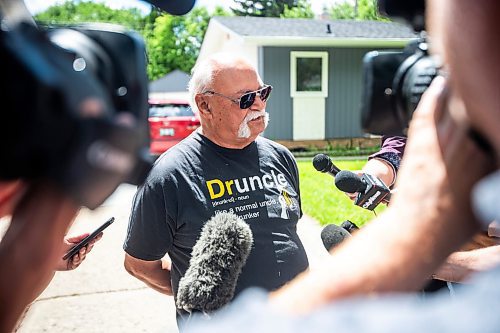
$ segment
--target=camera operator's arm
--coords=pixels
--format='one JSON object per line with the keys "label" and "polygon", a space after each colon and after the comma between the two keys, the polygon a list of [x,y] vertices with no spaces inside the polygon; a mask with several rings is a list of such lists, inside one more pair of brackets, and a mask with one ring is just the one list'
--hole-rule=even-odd
{"label": "camera operator's arm", "polygon": [[392,198],[391,205],[380,217],[357,232],[356,236],[349,239],[337,248],[334,253],[320,269],[303,274],[289,285],[272,294],[272,301],[281,308],[294,312],[304,312],[333,300],[358,294],[368,294],[390,291],[408,291],[420,289],[427,278],[436,270],[449,254],[462,245],[478,228],[470,206],[470,191],[473,184],[489,170],[490,162],[469,138],[466,125],[457,125],[450,115],[442,112],[444,79],[438,77],[424,95],[412,121],[404,162],[398,176],[398,193]]}
{"label": "camera operator's arm", "polygon": [[37,184],[31,186],[26,190],[26,194],[20,198],[18,204],[11,204],[15,206],[10,225],[0,244],[0,265],[1,269],[0,280],[0,305],[2,309],[0,316],[0,332],[10,332],[28,304],[34,300],[50,281],[54,272],[55,263],[60,259],[61,253],[62,241],[78,210],[78,206],[70,199],[53,186],[45,184]]}
{"label": "camera operator's arm", "polygon": [[[497,258],[500,253],[500,246],[494,246],[490,249],[483,248],[497,244],[494,238],[486,236],[486,233],[481,232],[475,235],[474,239],[462,247],[462,251],[455,252],[448,257],[445,262],[433,276],[433,278],[453,282],[461,282],[472,274],[491,268],[496,264],[500,262],[500,256]],[[395,181],[396,173],[399,168],[400,160],[403,156],[406,137],[383,137],[381,150],[370,157],[369,161],[363,166],[362,172],[376,176],[389,186]]]}
{"label": "camera operator's arm", "polygon": [[145,283],[145,284],[161,293],[171,296],[173,296],[173,292],[171,283],[171,279],[170,268],[171,270],[170,262],[165,259],[160,260],[148,261],[138,259],[126,253],[124,265],[126,270],[132,275]]}
{"label": "camera operator's arm", "polygon": [[[432,274],[433,278],[453,282],[461,282],[467,278],[472,274],[491,268],[496,264],[500,263],[500,257],[496,258],[500,253],[500,246],[494,246],[491,248],[485,249],[483,248],[497,244],[493,237],[488,237],[485,233],[481,232],[475,235],[474,239],[462,247],[463,251],[459,251],[450,255],[436,273]],[[389,186],[395,181],[397,171],[399,168],[400,160],[403,156],[406,139],[405,137],[384,137],[382,140],[382,146],[380,151],[372,155],[361,171],[376,176]]]}
{"label": "camera operator's arm", "polygon": [[460,251],[453,253],[447,258],[445,263],[441,266],[433,276],[434,278],[447,281],[458,282],[463,282],[472,274],[490,269],[500,264],[500,245],[496,245],[469,251]]}

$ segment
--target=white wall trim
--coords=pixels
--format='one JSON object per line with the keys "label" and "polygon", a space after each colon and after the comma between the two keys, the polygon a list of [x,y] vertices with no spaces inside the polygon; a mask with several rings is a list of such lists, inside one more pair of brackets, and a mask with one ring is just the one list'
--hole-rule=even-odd
{"label": "white wall trim", "polygon": [[[291,97],[328,97],[328,52],[324,51],[290,51],[290,93]],[[296,91],[297,81],[297,58],[321,58],[322,62],[321,85],[322,91]]]}
{"label": "white wall trim", "polygon": [[244,36],[245,42],[257,44],[261,46],[287,46],[294,47],[305,46],[328,47],[358,47],[362,48],[369,47],[367,48],[380,47],[395,47],[400,48],[405,46],[412,40],[417,38],[340,38],[300,37],[278,36],[277,37],[271,36]]}

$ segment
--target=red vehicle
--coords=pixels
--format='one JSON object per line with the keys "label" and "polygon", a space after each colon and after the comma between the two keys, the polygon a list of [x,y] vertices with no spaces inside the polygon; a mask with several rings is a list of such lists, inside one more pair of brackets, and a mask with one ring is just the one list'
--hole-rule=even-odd
{"label": "red vehicle", "polygon": [[157,99],[155,100],[149,99],[149,115],[150,137],[150,151],[151,155],[159,155],[161,154],[188,136],[196,129],[200,126],[199,117],[193,111],[186,100],[178,99]]}

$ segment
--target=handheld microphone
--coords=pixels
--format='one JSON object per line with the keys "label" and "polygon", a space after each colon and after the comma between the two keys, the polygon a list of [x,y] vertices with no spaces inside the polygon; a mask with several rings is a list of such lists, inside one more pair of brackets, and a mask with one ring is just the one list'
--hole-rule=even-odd
{"label": "handheld microphone", "polygon": [[324,154],[318,154],[314,156],[313,161],[313,165],[316,170],[323,173],[327,173],[334,177],[341,171],[338,167],[334,165],[330,157]]}
{"label": "handheld microphone", "polygon": [[193,248],[192,255],[189,266],[184,276],[180,279],[176,303],[177,307],[189,312],[198,311],[205,313],[209,313],[219,309],[229,303],[233,298],[238,278],[249,255],[253,241],[251,229],[240,217],[231,213],[222,213],[214,216],[204,225],[199,238]]}
{"label": "handheld microphone", "polygon": [[382,201],[388,203],[390,199],[390,189],[378,178],[368,174],[364,174],[360,177],[351,171],[343,170],[338,173],[335,179],[335,184],[342,192],[354,193],[359,192],[354,202],[354,204],[366,209],[373,210]]}
{"label": "handheld microphone", "polygon": [[321,232],[321,238],[326,250],[329,251],[333,249],[347,238],[351,237],[351,234],[345,229],[334,224],[328,224]]}
{"label": "handheld microphone", "polygon": [[342,222],[340,226],[351,234],[356,231],[359,230],[359,227],[354,223],[349,220],[346,220]]}

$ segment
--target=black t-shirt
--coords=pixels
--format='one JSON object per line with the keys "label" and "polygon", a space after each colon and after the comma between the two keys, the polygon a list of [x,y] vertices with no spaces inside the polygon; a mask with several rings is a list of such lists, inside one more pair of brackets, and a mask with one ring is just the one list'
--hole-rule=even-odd
{"label": "black t-shirt", "polygon": [[283,146],[261,137],[243,149],[231,149],[220,147],[195,131],[193,134],[169,150],[158,159],[144,184],[140,186],[135,196],[124,248],[129,255],[144,260],[158,260],[168,253],[172,261],[171,277],[173,290],[176,296],[179,281],[188,268],[191,252],[205,222],[219,212],[232,212],[241,217],[251,228],[254,240],[251,252],[237,283],[236,294],[253,285],[271,290],[282,286],[308,267],[308,260],[302,244],[296,232],[296,224],[302,214],[301,209],[297,166],[291,153]]}

